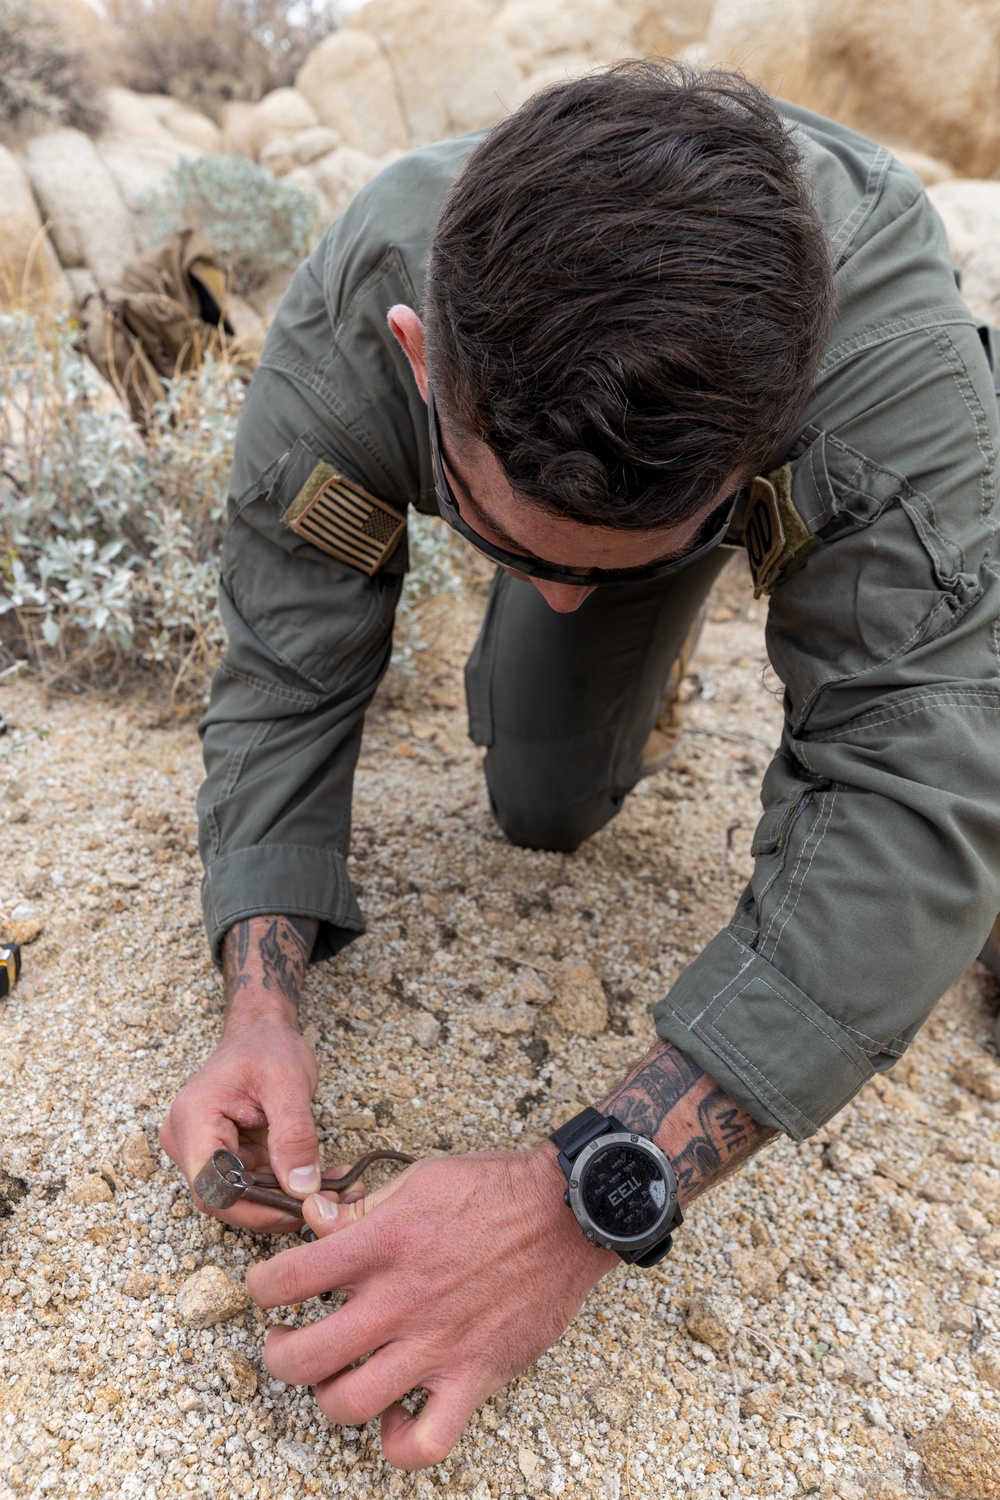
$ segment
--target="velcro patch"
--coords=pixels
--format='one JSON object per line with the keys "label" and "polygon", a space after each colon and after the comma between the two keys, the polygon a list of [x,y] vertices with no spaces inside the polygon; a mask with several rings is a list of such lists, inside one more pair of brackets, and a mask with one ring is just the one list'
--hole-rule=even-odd
{"label": "velcro patch", "polygon": [[782,575],[796,570],[819,544],[819,539],[811,535],[794,506],[791,493],[791,466],[787,464],[766,477],[758,476],[750,482],[744,525],[744,539],[754,586],[755,597],[770,593]]}
{"label": "velcro patch", "polygon": [[282,518],[285,524],[320,550],[372,576],[383,566],[395,549],[406,528],[406,519],[390,506],[340,474],[328,463],[320,462],[312,471]]}

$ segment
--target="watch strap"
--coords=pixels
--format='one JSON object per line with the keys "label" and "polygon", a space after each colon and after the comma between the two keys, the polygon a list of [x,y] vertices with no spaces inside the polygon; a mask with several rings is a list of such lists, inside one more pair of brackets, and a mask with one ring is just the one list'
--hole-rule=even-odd
{"label": "watch strap", "polygon": [[592,1107],[588,1107],[550,1134],[550,1138],[557,1147],[561,1155],[565,1155],[571,1162],[592,1140],[610,1131],[624,1129],[619,1122],[612,1117],[605,1116]]}

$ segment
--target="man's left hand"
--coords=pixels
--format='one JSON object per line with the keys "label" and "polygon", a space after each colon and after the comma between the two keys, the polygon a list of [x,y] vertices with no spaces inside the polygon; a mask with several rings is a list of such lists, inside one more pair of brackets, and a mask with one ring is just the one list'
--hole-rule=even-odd
{"label": "man's left hand", "polygon": [[[442,1462],[460,1437],[473,1411],[559,1339],[595,1283],[619,1262],[618,1257],[588,1244],[562,1197],[566,1184],[551,1146],[519,1152],[459,1155],[419,1161],[385,1187],[357,1202],[334,1204],[319,1194],[304,1200],[305,1217],[320,1239],[286,1251],[252,1269],[246,1281],[252,1298],[262,1307],[289,1306],[334,1288],[348,1292],[347,1304],[303,1328],[274,1327],[265,1343],[265,1362],[272,1375],[290,1384],[315,1384],[318,1407],[335,1422],[355,1427],[381,1414],[382,1447],[388,1463],[410,1471]],[[400,1403],[401,1396],[420,1386],[430,1394],[415,1419]]]}

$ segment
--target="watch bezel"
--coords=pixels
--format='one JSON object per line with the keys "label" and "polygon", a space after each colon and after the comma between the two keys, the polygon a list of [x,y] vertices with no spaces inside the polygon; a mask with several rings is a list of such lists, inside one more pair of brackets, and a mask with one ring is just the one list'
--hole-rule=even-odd
{"label": "watch bezel", "polygon": [[[586,1237],[596,1245],[615,1252],[641,1252],[660,1242],[671,1232],[677,1212],[677,1177],[669,1157],[646,1136],[627,1131],[611,1131],[600,1135],[583,1147],[572,1162],[567,1191],[569,1205]],[[641,1151],[652,1157],[659,1168],[668,1188],[667,1197],[662,1214],[653,1228],[638,1236],[613,1236],[597,1224],[583,1204],[583,1183],[588,1165],[595,1156],[615,1146],[627,1146]]]}

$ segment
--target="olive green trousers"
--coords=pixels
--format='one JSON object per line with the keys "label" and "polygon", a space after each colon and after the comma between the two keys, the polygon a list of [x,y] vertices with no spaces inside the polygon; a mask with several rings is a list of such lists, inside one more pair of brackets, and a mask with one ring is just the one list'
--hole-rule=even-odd
{"label": "olive green trousers", "polygon": [[533,585],[497,570],[481,630],[465,671],[470,734],[475,743],[486,746],[485,773],[493,813],[500,828],[514,844],[532,848],[570,852],[614,817],[641,775],[643,749],[661,710],[674,662],[709,591],[734,549],[723,546],[704,560],[658,581],[600,587],[573,613],[561,615],[549,607]]}

